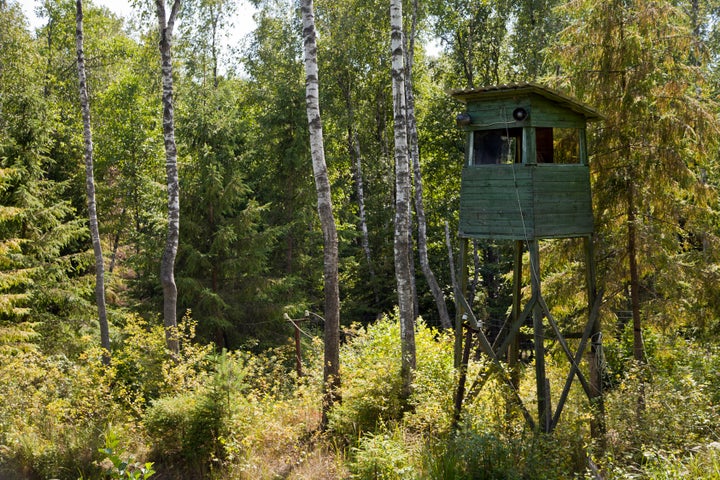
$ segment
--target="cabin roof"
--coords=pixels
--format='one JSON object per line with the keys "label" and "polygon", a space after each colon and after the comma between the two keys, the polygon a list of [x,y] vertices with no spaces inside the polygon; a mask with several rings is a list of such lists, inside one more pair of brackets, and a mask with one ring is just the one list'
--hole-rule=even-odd
{"label": "cabin roof", "polygon": [[460,90],[453,90],[449,92],[451,96],[464,103],[496,99],[514,99],[518,97],[538,95],[552,102],[556,103],[577,113],[584,116],[588,120],[596,120],[604,118],[598,111],[562,93],[540,85],[532,83],[517,83],[494,86],[486,86],[472,89]]}

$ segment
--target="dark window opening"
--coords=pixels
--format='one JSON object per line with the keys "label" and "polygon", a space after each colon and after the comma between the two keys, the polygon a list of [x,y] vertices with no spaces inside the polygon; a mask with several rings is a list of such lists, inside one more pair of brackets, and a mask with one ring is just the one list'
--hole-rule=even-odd
{"label": "dark window opening", "polygon": [[537,163],[554,163],[553,128],[544,127],[538,127],[536,130],[536,153]]}
{"label": "dark window opening", "polygon": [[[481,131],[475,131],[473,137],[473,153],[471,161],[472,165],[506,164],[521,163],[522,159],[523,141],[522,128],[512,128]],[[536,163],[576,164],[580,162],[579,153],[579,135],[577,129],[567,128],[537,127],[535,131],[536,143]]]}
{"label": "dark window opening", "polygon": [[522,129],[516,128],[511,129],[503,129],[474,132],[473,147],[473,156],[472,165],[495,164],[508,164],[521,162]]}

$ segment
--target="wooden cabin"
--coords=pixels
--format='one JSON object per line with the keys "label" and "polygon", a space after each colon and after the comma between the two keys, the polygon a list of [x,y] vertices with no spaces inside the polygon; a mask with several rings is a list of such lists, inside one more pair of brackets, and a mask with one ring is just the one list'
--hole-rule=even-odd
{"label": "wooden cabin", "polygon": [[538,85],[528,83],[479,88],[451,92],[452,96],[466,105],[466,111],[458,116],[457,122],[467,133],[465,162],[461,181],[459,235],[464,238],[521,240],[526,241],[547,238],[563,238],[587,236],[594,232],[586,141],[586,123],[601,118],[598,112],[560,93]]}

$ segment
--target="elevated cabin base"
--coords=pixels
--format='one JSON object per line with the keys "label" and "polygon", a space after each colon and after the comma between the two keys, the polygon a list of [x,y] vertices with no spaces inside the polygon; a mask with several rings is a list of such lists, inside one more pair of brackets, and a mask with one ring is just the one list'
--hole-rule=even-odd
{"label": "elevated cabin base", "polygon": [[[513,401],[520,409],[530,428],[549,433],[556,428],[574,380],[578,380],[589,401],[592,411],[591,430],[593,438],[598,439],[602,450],[606,431],[602,390],[602,346],[599,315],[602,294],[596,291],[593,256],[592,235],[583,238],[584,246],[587,308],[583,331],[574,350],[568,343],[559,323],[554,317],[541,291],[539,243],[536,239],[528,242],[515,240],[514,285],[511,311],[494,343],[487,338],[481,322],[476,318],[466,297],[468,272],[467,257],[469,238],[462,239],[460,262],[460,284],[454,295],[458,304],[456,323],[455,364],[463,373],[466,368],[468,345],[471,337],[467,338],[463,349],[463,327],[474,331],[479,339],[481,348],[495,366],[494,371],[509,388]],[[536,388],[537,394],[537,416],[532,415],[518,394],[518,381],[517,372],[519,331],[527,322],[532,320]],[[552,394],[550,381],[547,377],[545,363],[548,346],[556,341],[569,363],[569,371],[559,394]],[[531,293],[530,298],[523,299],[521,289],[523,265],[522,254],[525,244],[528,248]],[[470,395],[475,395],[487,380],[488,370],[483,377],[475,380]],[[464,385],[460,384],[456,396],[456,418],[459,418],[459,411],[464,393]],[[587,369],[581,368],[583,357],[588,359]]]}
{"label": "elevated cabin base", "polygon": [[576,164],[514,164],[510,165],[487,165],[467,166],[463,169],[461,183],[459,235],[465,238],[519,240],[527,241],[535,239],[580,237],[593,234],[593,220],[590,189],[589,166]]}

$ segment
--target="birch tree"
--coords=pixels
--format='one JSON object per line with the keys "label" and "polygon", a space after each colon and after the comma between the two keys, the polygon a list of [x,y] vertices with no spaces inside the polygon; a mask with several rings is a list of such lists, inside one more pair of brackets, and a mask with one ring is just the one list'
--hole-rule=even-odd
{"label": "birch tree", "polygon": [[324,247],[325,336],[324,345],[324,380],[323,425],[327,423],[327,413],[335,400],[336,393],[340,384],[339,369],[339,331],[340,315],[338,257],[338,241],[332,203],[329,177],[325,160],[322,125],[319,107],[319,85],[316,35],[313,4],[313,0],[302,0],[301,7],[303,22],[303,36],[305,59],[306,105],[310,137],[310,142],[313,170],[317,194],[317,207],[322,227]]}
{"label": "birch tree", "polygon": [[164,0],[156,0],[156,6],[160,38],[159,46],[161,55],[163,119],[163,132],[165,149],[168,205],[168,215],[167,236],[161,263],[161,279],[164,300],[163,313],[167,348],[178,354],[179,346],[175,330],[177,326],[177,287],[175,281],[174,269],[179,240],[179,222],[180,212],[178,170],[177,163],[177,149],[175,140],[172,65],[172,35],[177,14],[180,7],[180,0],[174,0],[168,17]]}
{"label": "birch tree", "polygon": [[417,238],[419,258],[422,271],[435,301],[442,327],[447,329],[452,327],[444,294],[430,266],[427,245],[427,225],[423,197],[423,185],[421,172],[417,124],[415,113],[415,103],[412,82],[414,44],[416,32],[418,3],[414,0],[413,4],[412,25],[409,37],[409,44],[405,54],[405,69],[406,73],[405,86],[408,138],[409,136],[409,152],[413,167],[414,191],[414,198],[418,232]]}
{"label": "birch tree", "polygon": [[392,81],[394,124],[394,149],[396,188],[395,213],[394,258],[400,320],[401,340],[401,374],[403,379],[404,395],[409,396],[416,359],[414,331],[414,313],[412,283],[410,230],[410,198],[411,194],[410,171],[408,154],[405,74],[402,17],[402,0],[391,0],[390,9],[392,66]]}
{"label": "birch tree", "polygon": [[95,187],[93,169],[93,145],[90,121],[90,110],[88,94],[83,43],[83,17],[82,0],[76,0],[76,45],[79,86],[79,92],[83,123],[85,169],[87,200],[90,233],[92,241],[95,260],[95,272],[96,278],[95,295],[98,311],[101,341],[101,345],[104,350],[103,357],[103,363],[107,365],[110,363],[110,342],[105,297],[104,272],[104,263],[98,224],[95,196]]}

